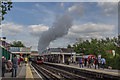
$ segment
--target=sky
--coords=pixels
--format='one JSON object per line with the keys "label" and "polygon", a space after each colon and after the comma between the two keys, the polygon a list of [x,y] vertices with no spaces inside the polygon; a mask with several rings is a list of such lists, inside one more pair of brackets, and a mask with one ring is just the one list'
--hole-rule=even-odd
{"label": "sky", "polygon": [[37,50],[39,38],[43,32],[49,30],[49,28],[51,28],[58,17],[64,15],[65,13],[69,13],[73,18],[72,26],[69,28],[68,33],[62,37],[58,38],[50,43],[49,47],[65,47],[69,44],[71,44],[71,45],[75,43],[77,38],[81,38],[84,40],[92,38],[96,38],[98,39],[108,37],[117,37],[118,33],[118,7],[117,3],[113,2],[13,2],[13,8],[5,15],[5,19],[2,23],[2,36],[6,36],[8,42],[11,42],[15,40],[19,40],[23,42],[26,46],[32,46],[32,50]]}

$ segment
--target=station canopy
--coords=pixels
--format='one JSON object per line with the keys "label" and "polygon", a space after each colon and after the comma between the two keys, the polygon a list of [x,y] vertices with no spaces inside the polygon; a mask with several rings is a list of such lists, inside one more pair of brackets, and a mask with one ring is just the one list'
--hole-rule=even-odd
{"label": "station canopy", "polygon": [[25,54],[30,54],[31,52],[31,48],[29,47],[10,47],[10,51],[13,53],[19,53],[22,54],[20,53]]}
{"label": "station canopy", "polygon": [[42,54],[75,54],[74,50],[73,49],[65,48],[50,48],[48,49],[43,51]]}

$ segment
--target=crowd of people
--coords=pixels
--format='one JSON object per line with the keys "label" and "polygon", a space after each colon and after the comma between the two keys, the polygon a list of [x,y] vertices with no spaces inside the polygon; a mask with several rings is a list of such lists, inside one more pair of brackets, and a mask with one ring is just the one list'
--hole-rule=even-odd
{"label": "crowd of people", "polygon": [[12,72],[11,77],[16,77],[17,75],[17,71],[19,65],[20,68],[23,64],[24,62],[26,66],[27,61],[28,61],[27,57],[24,57],[24,58],[20,56],[19,59],[15,54],[13,59],[12,57],[12,60],[6,60],[6,57],[2,56],[2,77],[5,77],[5,72]]}
{"label": "crowd of people", "polygon": [[[79,66],[80,66],[80,68],[83,68],[84,66],[89,68],[91,68],[92,66],[94,66],[96,70],[97,68],[100,69],[101,66],[104,69],[104,66],[105,66],[106,62],[105,58],[98,59],[95,57],[95,58],[89,57],[88,59],[84,59],[84,60],[82,58],[79,59]],[[83,65],[85,65],[83,66]]]}

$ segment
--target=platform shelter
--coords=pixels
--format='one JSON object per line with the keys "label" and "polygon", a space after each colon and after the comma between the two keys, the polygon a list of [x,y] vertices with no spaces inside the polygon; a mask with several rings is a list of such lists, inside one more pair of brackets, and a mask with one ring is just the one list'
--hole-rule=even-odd
{"label": "platform shelter", "polygon": [[76,56],[76,54],[73,49],[65,48],[48,48],[50,49],[45,49],[47,50],[43,51],[42,56],[44,56],[44,60],[49,62],[60,63],[65,63],[66,60],[69,60],[71,62],[76,62],[76,57],[72,57],[72,56]]}
{"label": "platform shelter", "polygon": [[24,56],[29,56],[31,53],[31,47],[10,47],[10,51],[14,54],[18,55],[19,56],[26,57]]}

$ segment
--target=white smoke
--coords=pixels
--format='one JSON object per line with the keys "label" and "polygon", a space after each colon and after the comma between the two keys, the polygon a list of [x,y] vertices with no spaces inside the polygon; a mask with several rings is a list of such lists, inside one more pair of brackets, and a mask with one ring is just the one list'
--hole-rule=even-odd
{"label": "white smoke", "polygon": [[64,14],[63,16],[57,17],[55,22],[54,22],[52,27],[51,27],[46,31],[41,34],[38,44],[38,52],[40,53],[48,47],[50,43],[51,42],[57,39],[58,38],[59,38],[67,34],[69,30],[69,29],[72,25],[73,20],[72,16],[71,16],[68,14]]}

